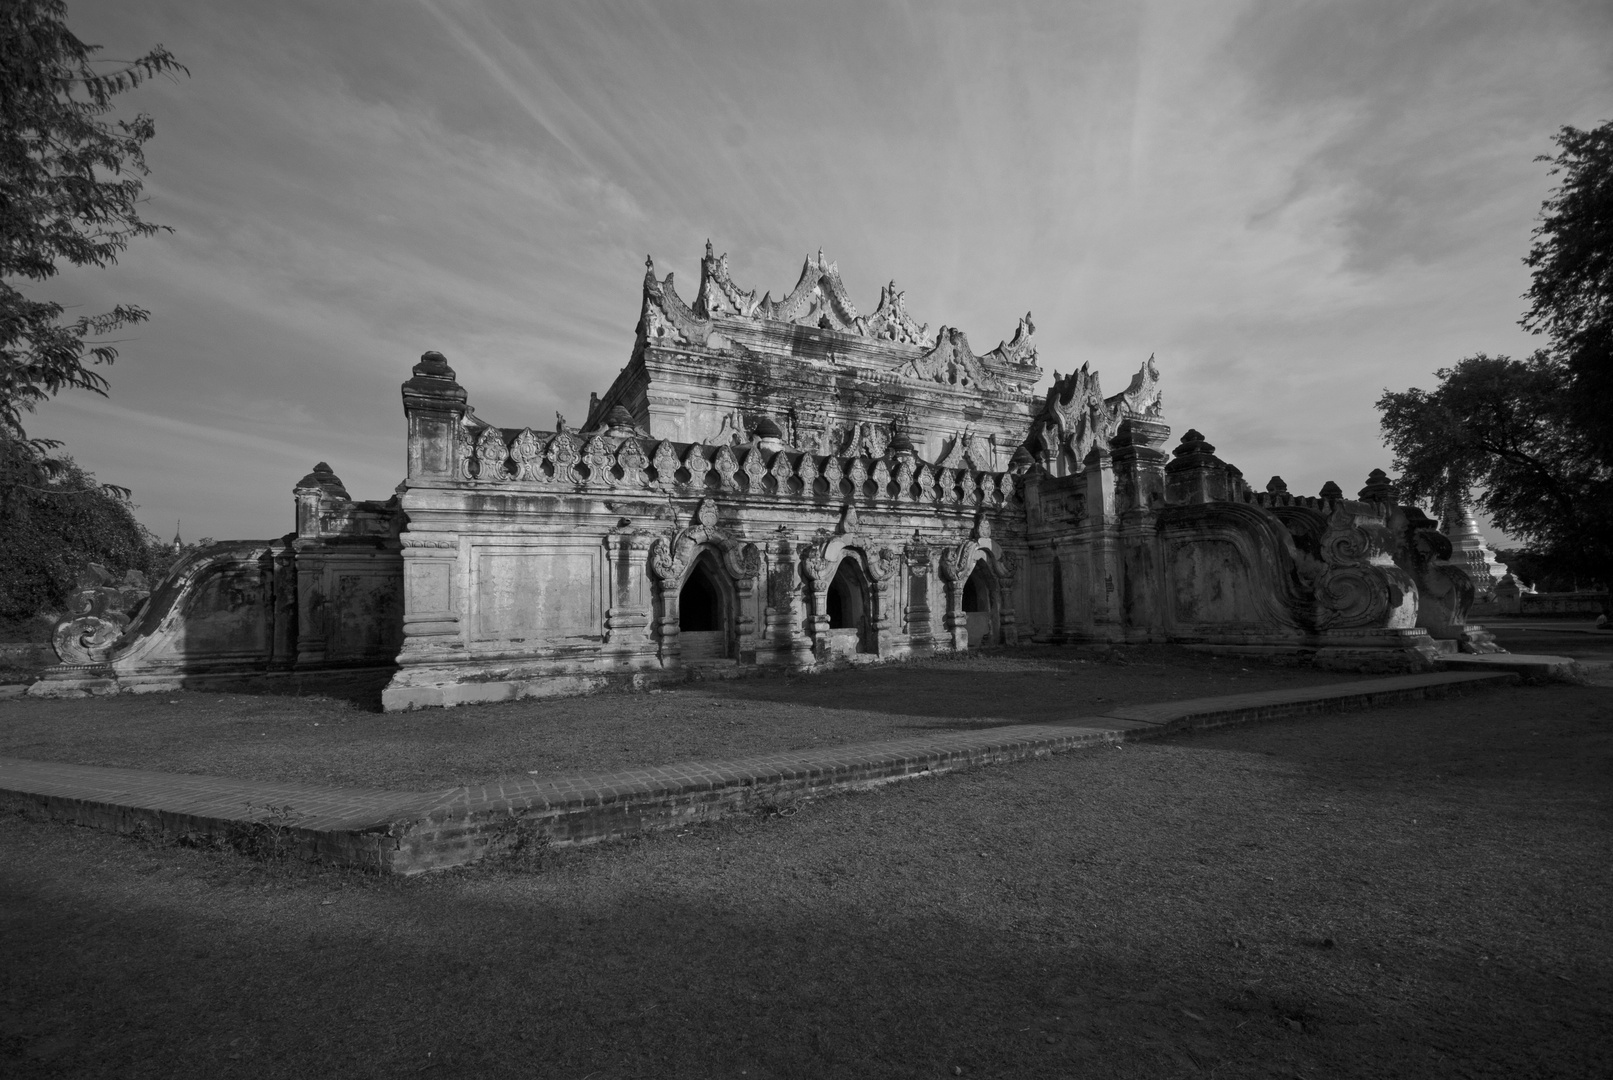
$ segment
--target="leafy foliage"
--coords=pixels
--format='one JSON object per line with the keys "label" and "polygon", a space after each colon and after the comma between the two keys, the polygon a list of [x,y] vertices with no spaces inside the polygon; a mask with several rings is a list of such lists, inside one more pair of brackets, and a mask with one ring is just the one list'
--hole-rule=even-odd
{"label": "leafy foliage", "polygon": [[23,620],[45,611],[60,611],[84,567],[93,561],[120,575],[131,569],[151,572],[155,539],[135,520],[128,500],[107,492],[69,458],[60,458],[54,475],[45,485],[19,484],[5,472],[18,466],[0,462],[0,483],[11,487],[10,513],[0,515],[0,620]]}
{"label": "leafy foliage", "polygon": [[1523,538],[1559,572],[1606,581],[1613,534],[1613,471],[1565,419],[1575,392],[1567,367],[1543,350],[1524,360],[1479,354],[1435,373],[1441,384],[1433,391],[1384,392],[1378,403],[1386,441],[1394,453],[1403,498],[1443,504],[1451,495],[1466,500],[1473,485],[1481,488],[1477,503],[1503,530]]}
{"label": "leafy foliage", "polygon": [[1570,415],[1596,441],[1605,457],[1613,458],[1613,121],[1588,131],[1565,126],[1554,137],[1559,155],[1537,159],[1553,163],[1549,174],[1562,178],[1542,207],[1541,222],[1534,232],[1535,242],[1525,262],[1534,272],[1527,296],[1532,305],[1521,321],[1526,328],[1549,335],[1573,377],[1575,394]]}
{"label": "leafy foliage", "polygon": [[1496,549],[1496,557],[1521,584],[1535,588],[1542,592],[1568,592],[1576,590],[1581,583],[1570,571],[1565,572],[1558,567],[1555,560],[1526,548]]}
{"label": "leafy foliage", "polygon": [[155,76],[187,71],[161,45],[134,61],[103,69],[94,56],[99,47],[82,43],[66,26],[63,0],[7,0],[0,8],[0,454],[8,463],[6,475],[23,476],[33,487],[51,479],[62,463],[50,455],[56,442],[27,437],[22,415],[65,388],[81,388],[104,394],[108,383],[91,365],[112,363],[118,352],[104,335],[148,318],[146,310],[121,303],[109,312],[64,321],[62,304],[29,296],[23,289],[57,274],[60,262],[101,268],[114,263],[132,238],[151,235],[166,228],[143,220],[138,211],[143,177],[148,173],[143,148],[155,133],[152,118],[110,119],[114,97]]}

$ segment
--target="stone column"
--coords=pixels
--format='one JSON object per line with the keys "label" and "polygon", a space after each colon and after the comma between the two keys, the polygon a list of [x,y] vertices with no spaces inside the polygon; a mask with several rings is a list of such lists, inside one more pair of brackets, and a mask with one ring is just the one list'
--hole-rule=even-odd
{"label": "stone column", "polygon": [[1123,636],[1120,593],[1122,571],[1114,467],[1111,451],[1105,447],[1095,445],[1084,460],[1086,517],[1079,532],[1085,536],[1088,559],[1088,593],[1091,599],[1091,634],[1101,641]]}
{"label": "stone column", "polygon": [[656,584],[659,601],[658,605],[659,615],[656,620],[659,659],[663,668],[675,668],[681,666],[681,651],[679,617],[679,580],[659,579]]}
{"label": "stone column", "polygon": [[648,554],[653,538],[634,531],[609,533],[605,538],[607,557],[611,578],[611,605],[606,611],[604,641],[619,664],[634,668],[650,667],[655,664],[656,648],[649,631],[653,603],[651,582],[648,572]]}
{"label": "stone column", "polygon": [[998,623],[1002,644],[1008,647],[1018,646],[1017,621],[1014,602],[1014,588],[1021,561],[1016,553],[1006,550],[1001,552],[998,561],[999,600]]}
{"label": "stone column", "polygon": [[933,646],[934,629],[929,599],[932,572],[930,548],[925,542],[916,536],[904,548],[905,569],[907,576],[907,606],[905,614],[910,645],[916,648],[925,648]]}
{"label": "stone column", "polygon": [[1138,642],[1164,639],[1160,556],[1155,527],[1157,508],[1165,502],[1165,466],[1169,456],[1159,448],[1167,441],[1170,428],[1161,421],[1144,418],[1131,418],[1123,422],[1111,445],[1116,477],[1116,501],[1122,562],[1121,616],[1127,641]]}

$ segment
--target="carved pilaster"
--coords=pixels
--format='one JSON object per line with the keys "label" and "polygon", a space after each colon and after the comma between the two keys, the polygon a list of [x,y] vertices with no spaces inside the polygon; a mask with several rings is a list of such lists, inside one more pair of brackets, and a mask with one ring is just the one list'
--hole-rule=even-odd
{"label": "carved pilaster", "polygon": [[402,544],[404,594],[403,643],[398,662],[404,665],[428,663],[445,651],[463,648],[460,623],[459,540],[456,536],[439,533],[405,533],[400,537]]}

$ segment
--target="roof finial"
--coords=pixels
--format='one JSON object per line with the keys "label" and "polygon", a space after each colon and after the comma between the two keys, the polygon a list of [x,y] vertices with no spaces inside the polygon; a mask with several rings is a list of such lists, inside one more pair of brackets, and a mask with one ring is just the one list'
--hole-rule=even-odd
{"label": "roof finial", "polygon": [[710,259],[714,257],[714,252],[713,245],[710,239],[708,238],[705,244],[705,258]]}

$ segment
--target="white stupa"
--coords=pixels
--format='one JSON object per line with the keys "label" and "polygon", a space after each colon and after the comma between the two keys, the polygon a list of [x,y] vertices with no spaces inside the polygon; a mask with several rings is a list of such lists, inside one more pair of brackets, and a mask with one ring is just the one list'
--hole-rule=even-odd
{"label": "white stupa", "polygon": [[1453,550],[1448,562],[1464,569],[1473,580],[1476,598],[1482,600],[1490,599],[1496,586],[1508,571],[1506,564],[1499,563],[1480,532],[1472,512],[1459,500],[1454,497],[1448,501],[1441,519],[1440,530],[1451,540]]}

